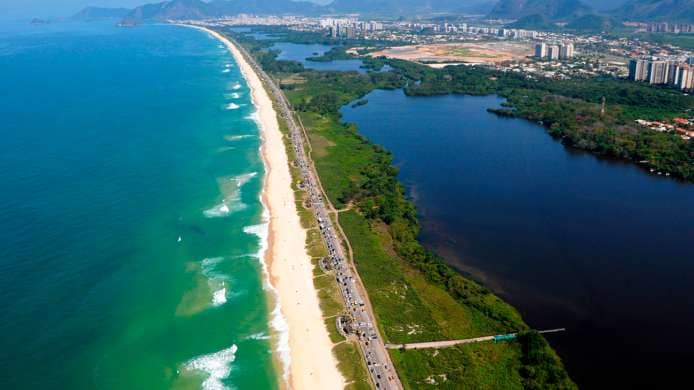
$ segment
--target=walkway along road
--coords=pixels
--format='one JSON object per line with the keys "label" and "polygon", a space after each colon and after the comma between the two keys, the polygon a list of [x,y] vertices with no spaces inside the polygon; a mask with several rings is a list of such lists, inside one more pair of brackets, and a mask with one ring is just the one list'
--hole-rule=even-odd
{"label": "walkway along road", "polygon": [[302,181],[301,186],[308,194],[311,207],[318,222],[323,240],[327,249],[345,307],[349,314],[356,337],[368,368],[370,378],[377,389],[403,389],[400,381],[376,326],[375,317],[364,288],[353,264],[345,257],[343,248],[329,216],[328,210],[335,210],[324,195],[312,161],[307,157],[304,146],[303,129],[299,126],[286,98],[280,89],[256,62],[246,49],[232,38],[228,37],[238,48],[262,81],[272,96],[281,117],[286,122],[296,158],[296,164],[300,168]]}
{"label": "walkway along road", "polygon": [[[416,349],[445,348],[463,344],[467,344],[490,341],[498,342],[512,340],[517,337],[517,333],[512,333],[508,334],[504,334],[492,336],[487,336],[467,339],[455,340],[445,340],[441,341],[425,342],[401,344],[386,344],[386,348],[391,349]],[[562,332],[566,330],[563,328],[557,328],[559,329],[554,329],[539,331],[540,334]]]}

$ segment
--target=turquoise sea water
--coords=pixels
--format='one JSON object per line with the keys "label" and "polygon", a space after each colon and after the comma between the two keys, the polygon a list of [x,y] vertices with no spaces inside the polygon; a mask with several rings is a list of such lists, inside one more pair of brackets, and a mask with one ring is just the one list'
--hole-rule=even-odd
{"label": "turquoise sea water", "polygon": [[229,53],[216,41],[200,31],[174,26],[150,26],[124,30],[104,23],[0,26],[0,232],[0,389],[64,389],[273,388],[277,386],[270,325],[272,305],[267,302],[260,252],[266,230],[260,201],[263,167],[259,152],[260,140],[247,87]]}

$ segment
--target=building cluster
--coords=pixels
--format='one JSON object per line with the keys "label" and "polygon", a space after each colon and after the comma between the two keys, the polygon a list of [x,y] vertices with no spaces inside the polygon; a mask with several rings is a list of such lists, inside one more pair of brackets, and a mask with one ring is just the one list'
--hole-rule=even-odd
{"label": "building cluster", "polygon": [[635,121],[638,125],[643,126],[655,131],[662,132],[675,132],[681,136],[685,140],[691,140],[694,136],[694,120],[676,117],[672,119],[672,123],[665,123],[657,121],[650,121],[639,119]]}
{"label": "building cluster", "polygon": [[648,32],[671,33],[694,33],[694,24],[682,24],[684,23],[677,24],[662,22],[664,23],[650,23],[646,28]]}
{"label": "building cluster", "polygon": [[321,19],[319,23],[322,28],[329,29],[331,37],[336,38],[342,37],[350,39],[370,33],[383,30],[384,28],[382,22],[370,21],[361,21],[353,19],[338,18],[324,18],[326,19]]}
{"label": "building cluster", "polygon": [[560,44],[549,44],[543,42],[535,44],[535,57],[539,59],[545,59],[551,61],[568,60],[574,57],[574,46],[572,42],[564,42]]}
{"label": "building cluster", "polygon": [[423,33],[431,33],[482,35],[512,39],[535,39],[539,33],[533,30],[513,29],[493,27],[467,25],[467,23],[456,24],[446,23],[438,24],[416,23],[403,23],[402,27]]}
{"label": "building cluster", "polygon": [[629,63],[629,80],[634,81],[645,81],[652,85],[668,85],[683,90],[690,91],[694,90],[694,66],[683,62],[661,61],[653,61],[641,59],[632,59]]}

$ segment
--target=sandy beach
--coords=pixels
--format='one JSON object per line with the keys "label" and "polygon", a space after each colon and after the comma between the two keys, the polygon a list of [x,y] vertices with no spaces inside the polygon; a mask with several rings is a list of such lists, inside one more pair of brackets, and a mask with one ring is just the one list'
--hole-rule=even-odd
{"label": "sandy beach", "polygon": [[313,280],[311,260],[306,250],[306,231],[302,228],[296,205],[286,150],[272,101],[259,78],[237,48],[226,38],[212,30],[196,27],[205,31],[223,42],[230,50],[251,90],[263,141],[261,150],[266,169],[263,192],[263,201],[269,214],[269,240],[265,260],[269,268],[271,282],[277,292],[281,312],[288,325],[289,365],[283,374],[287,386],[294,389],[341,389],[346,384],[337,367],[337,361],[332,353],[332,344],[325,326]]}

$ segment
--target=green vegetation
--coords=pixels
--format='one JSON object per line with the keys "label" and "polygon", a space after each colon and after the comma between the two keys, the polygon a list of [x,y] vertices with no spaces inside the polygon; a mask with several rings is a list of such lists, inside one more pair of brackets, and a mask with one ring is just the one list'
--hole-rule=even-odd
{"label": "green vegetation", "polygon": [[343,46],[337,46],[320,56],[315,56],[307,58],[307,60],[318,62],[328,62],[336,60],[345,60],[354,59],[355,57],[351,55],[346,52],[346,48]]}
{"label": "green vegetation", "polygon": [[[341,123],[339,108],[362,97],[374,89],[405,88],[413,80],[411,75],[428,76],[423,69],[413,68],[406,74],[402,70],[361,74],[353,72],[319,72],[302,69],[299,64],[276,60],[272,52],[263,51],[266,44],[236,36],[246,46],[273,78],[281,80],[292,79],[301,81],[281,85],[306,128],[311,146],[311,154],[329,199],[340,211],[339,222],[351,244],[355,264],[369,293],[381,333],[387,342],[395,343],[464,338],[528,329],[517,312],[485,288],[459,274],[417,241],[419,227],[414,206],[406,199],[390,154],[361,136],[354,125]],[[550,348],[541,365],[532,365],[535,360],[525,357],[521,343],[477,344],[437,351],[392,351],[392,356],[406,388],[417,388],[435,383],[448,388],[522,388],[525,382],[522,369],[529,363],[536,380],[548,388],[574,388],[559,359]],[[330,287],[317,280],[326,317],[335,309]],[[384,60],[369,60],[367,66],[379,70],[384,64]],[[561,382],[551,372],[564,372]],[[340,356],[351,356],[348,352],[335,352]],[[350,359],[340,358],[342,366]]]}
{"label": "green vegetation", "polygon": [[667,44],[690,50],[694,50],[694,35],[690,34],[659,33],[639,33],[632,36],[643,41],[652,42],[658,44]]}
{"label": "green vegetation", "polygon": [[[347,383],[346,389],[353,390],[365,390],[371,388],[366,366],[360,356],[359,347],[355,342],[346,340],[339,332],[336,322],[336,317],[345,312],[337,284],[332,274],[327,274],[319,267],[319,260],[327,255],[327,250],[324,245],[318,229],[317,222],[312,212],[303,206],[307,198],[306,193],[297,187],[301,177],[299,169],[291,164],[296,158],[295,154],[288,137],[284,137],[284,141],[290,162],[290,171],[302,226],[307,230],[307,238],[306,245],[308,254],[312,257],[314,283],[319,300],[320,307],[330,339],[334,343],[332,351],[338,362],[338,368],[343,375]],[[280,129],[284,134],[288,134],[286,123],[280,120]]]}

